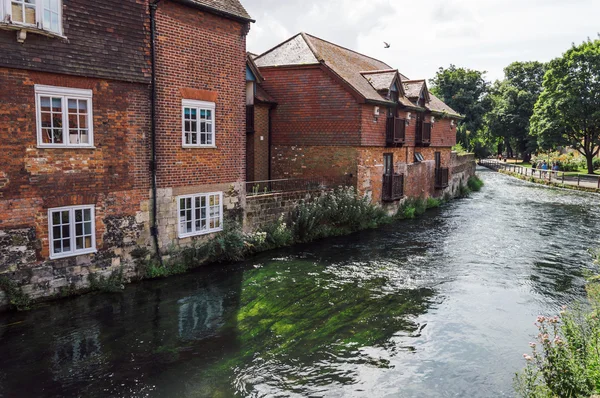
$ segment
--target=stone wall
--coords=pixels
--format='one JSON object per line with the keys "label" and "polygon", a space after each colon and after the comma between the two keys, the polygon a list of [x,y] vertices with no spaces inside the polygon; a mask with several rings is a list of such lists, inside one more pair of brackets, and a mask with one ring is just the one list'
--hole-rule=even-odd
{"label": "stone wall", "polygon": [[[148,215],[148,211],[141,211],[135,216],[107,216],[102,219],[104,226],[102,235],[97,237],[98,249],[96,253],[51,260],[39,255],[42,245],[41,240],[34,227],[0,230],[0,277],[8,278],[22,287],[24,293],[34,300],[45,298],[58,297],[64,294],[89,287],[89,274],[107,277],[113,272],[122,270],[126,280],[136,276],[137,269],[130,252],[137,247],[150,247],[148,223],[146,219]],[[3,292],[0,296],[0,311],[6,306],[7,301]]]}
{"label": "stone wall", "polygon": [[215,234],[207,234],[184,238],[178,238],[178,205],[177,200],[178,196],[194,194],[206,192],[223,192],[223,220],[231,222],[233,221],[242,223],[243,212],[245,200],[244,190],[245,188],[245,183],[227,183],[223,184],[216,184],[171,188],[157,189],[158,205],[158,212],[157,216],[159,245],[163,250],[172,246],[179,247],[187,246],[198,240],[203,240]]}
{"label": "stone wall", "polygon": [[451,177],[449,181],[449,187],[443,192],[449,194],[454,197],[458,195],[461,184],[466,186],[469,178],[475,174],[476,168],[475,154],[458,155],[455,151],[451,153],[450,173]]}
{"label": "stone wall", "polygon": [[293,212],[302,201],[310,201],[322,195],[323,191],[298,191],[294,192],[277,193],[253,196],[246,196],[246,208],[244,220],[244,230],[248,232],[256,230],[268,224],[276,221],[283,216],[284,220],[288,221]]}

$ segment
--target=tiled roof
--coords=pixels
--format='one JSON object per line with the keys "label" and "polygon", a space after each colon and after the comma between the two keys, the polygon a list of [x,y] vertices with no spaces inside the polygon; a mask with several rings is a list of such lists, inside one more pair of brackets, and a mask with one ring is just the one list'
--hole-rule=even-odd
{"label": "tiled roof", "polygon": [[446,113],[450,115],[462,118],[463,116],[454,110],[434,95],[431,93],[429,93],[430,101],[426,104],[426,108],[431,111],[435,112]]}
{"label": "tiled roof", "polygon": [[256,87],[255,99],[260,102],[277,104],[274,98],[268,94],[264,88],[259,84],[257,84]]}
{"label": "tiled roof", "polygon": [[391,87],[394,80],[399,73],[395,70],[386,70],[384,71],[376,71],[362,72],[363,77],[378,91],[383,90],[387,90]]}
{"label": "tiled roof", "polygon": [[295,36],[279,45],[275,48],[255,58],[254,60],[258,67],[275,66],[300,65],[314,64],[318,64],[319,62],[311,50],[301,34]]}
{"label": "tiled roof", "polygon": [[403,85],[406,97],[411,98],[416,98],[420,97],[422,91],[425,85],[425,80],[403,80]]}
{"label": "tiled roof", "polygon": [[194,3],[201,6],[235,17],[250,21],[253,21],[239,0],[186,0],[182,2],[187,2]]}
{"label": "tiled roof", "polygon": [[[414,81],[409,79],[385,63],[378,60],[305,33],[300,33],[254,59],[255,63],[260,67],[271,67],[301,65],[313,65],[322,63],[363,97],[367,100],[376,101],[387,101],[378,91],[386,90],[391,87],[394,76],[398,76],[402,82],[405,96],[400,95],[399,102],[404,106],[413,108],[419,107],[407,98],[418,98],[424,85],[426,89],[425,80]],[[440,100],[429,94],[428,100],[432,101],[426,105],[433,111],[444,112],[460,116]]]}

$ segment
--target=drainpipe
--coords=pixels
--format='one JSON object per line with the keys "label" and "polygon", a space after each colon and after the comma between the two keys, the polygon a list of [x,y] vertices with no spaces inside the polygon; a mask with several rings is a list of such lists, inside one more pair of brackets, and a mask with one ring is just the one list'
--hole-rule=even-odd
{"label": "drainpipe", "polygon": [[157,214],[157,166],[156,143],[156,59],[156,30],[155,15],[158,4],[161,0],[155,0],[150,3],[151,45],[151,159],[150,166],[152,178],[152,217],[151,234],[155,248],[155,255],[162,266],[162,258],[160,252],[158,237]]}

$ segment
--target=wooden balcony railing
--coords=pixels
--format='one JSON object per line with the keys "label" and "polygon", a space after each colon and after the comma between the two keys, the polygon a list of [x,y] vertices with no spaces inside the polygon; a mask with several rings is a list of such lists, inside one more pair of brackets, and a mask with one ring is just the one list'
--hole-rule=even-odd
{"label": "wooden balcony railing", "polygon": [[403,119],[391,116],[387,118],[386,131],[386,143],[388,146],[401,145],[405,143],[405,120]]}
{"label": "wooden balcony railing", "polygon": [[252,133],[255,131],[254,128],[254,105],[246,105],[246,132],[248,133]]}
{"label": "wooden balcony railing", "polygon": [[445,188],[449,186],[449,168],[437,168],[435,171],[435,188],[440,189],[441,189]]}
{"label": "wooden balcony railing", "polygon": [[431,123],[419,122],[417,124],[416,139],[415,143],[419,146],[429,146],[431,142],[431,132],[432,128]]}
{"label": "wooden balcony railing", "polygon": [[387,202],[394,201],[401,199],[404,195],[404,175],[400,174],[384,175],[383,177],[382,196],[382,200]]}

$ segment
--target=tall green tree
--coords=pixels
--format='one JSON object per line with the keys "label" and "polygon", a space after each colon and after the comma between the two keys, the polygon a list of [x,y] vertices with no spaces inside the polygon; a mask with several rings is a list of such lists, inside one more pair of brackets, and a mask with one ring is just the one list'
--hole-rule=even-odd
{"label": "tall green tree", "polygon": [[457,67],[451,64],[448,68],[440,67],[434,78],[430,80],[431,91],[448,105],[456,111],[465,116],[465,118],[460,124],[458,128],[457,135],[458,141],[466,148],[472,149],[468,139],[469,135],[475,135],[484,125],[484,116],[489,110],[491,106],[491,102],[488,95],[490,85],[484,78],[485,72]]}
{"label": "tall green tree", "polygon": [[537,134],[539,142],[544,149],[551,149],[557,146],[570,146],[586,157],[588,173],[593,174],[593,158],[600,152],[600,39],[586,41],[578,46],[574,46],[561,57],[550,62],[543,83],[544,90],[539,96],[531,122],[532,131]]}
{"label": "tall green tree", "polygon": [[494,84],[490,91],[490,97],[492,105],[490,112],[486,116],[486,123],[490,134],[501,139],[509,152],[514,148],[523,155],[525,160],[529,160],[530,153],[537,149],[537,137],[530,134],[530,119],[533,114],[535,104],[542,90],[543,79],[546,68],[545,64],[533,60],[533,62],[515,62],[504,68],[505,79]]}

